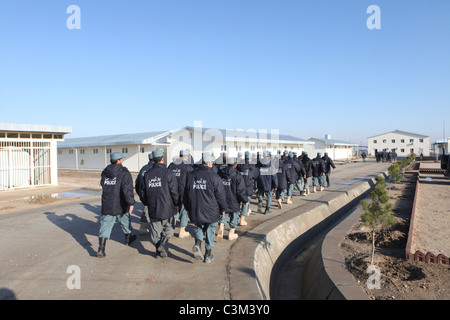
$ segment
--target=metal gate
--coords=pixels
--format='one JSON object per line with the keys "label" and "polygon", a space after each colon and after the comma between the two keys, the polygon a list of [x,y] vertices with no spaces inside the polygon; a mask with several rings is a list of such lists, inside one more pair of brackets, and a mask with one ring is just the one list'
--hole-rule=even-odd
{"label": "metal gate", "polygon": [[0,140],[0,190],[33,186],[51,184],[51,146],[49,141],[23,140],[14,139],[14,141],[8,140]]}

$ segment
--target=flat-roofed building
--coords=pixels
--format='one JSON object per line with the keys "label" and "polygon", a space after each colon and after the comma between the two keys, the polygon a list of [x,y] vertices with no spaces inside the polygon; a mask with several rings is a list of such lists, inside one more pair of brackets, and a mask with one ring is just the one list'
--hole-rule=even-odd
{"label": "flat-roofed building", "polygon": [[58,144],[58,163],[60,169],[77,169],[102,170],[110,163],[109,156],[110,152],[122,152],[124,159],[124,165],[131,171],[136,172],[148,162],[148,153],[156,149],[164,150],[166,165],[172,162],[174,158],[178,157],[181,150],[189,150],[195,162],[200,161],[203,153],[207,152],[217,158],[224,152],[230,157],[236,157],[240,152],[261,153],[265,150],[269,150],[274,155],[279,151],[287,150],[299,153],[304,150],[311,152],[314,147],[314,143],[303,139],[287,135],[279,135],[277,131],[257,130],[231,130],[208,128],[204,128],[200,125],[194,127],[188,126],[175,130],[130,134],[126,134],[67,139]]}
{"label": "flat-roofed building", "polygon": [[331,139],[331,135],[327,134],[324,138],[310,138],[307,140],[315,143],[315,153],[308,156],[314,159],[319,151],[323,155],[328,152],[328,156],[333,160],[342,160],[351,158],[353,156],[355,149],[359,144],[355,144],[341,140]]}
{"label": "flat-roofed building", "polygon": [[57,141],[64,141],[64,135],[71,132],[71,127],[29,124],[0,123],[0,190],[58,184],[57,160]]}
{"label": "flat-roofed building", "polygon": [[416,155],[424,154],[423,156],[430,156],[430,145],[429,136],[397,130],[373,136],[368,138],[368,149],[369,155],[375,155],[376,152],[387,151],[395,151],[398,157],[406,157],[412,153]]}

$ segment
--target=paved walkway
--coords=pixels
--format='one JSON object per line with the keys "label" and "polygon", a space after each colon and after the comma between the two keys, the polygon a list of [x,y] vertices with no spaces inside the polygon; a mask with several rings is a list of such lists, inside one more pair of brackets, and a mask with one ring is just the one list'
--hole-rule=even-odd
{"label": "paved walkway", "polygon": [[[169,243],[169,258],[155,259],[154,246],[150,243],[148,235],[138,236],[138,240],[130,246],[123,245],[123,235],[119,226],[115,226],[106,247],[106,257],[102,259],[96,258],[100,209],[100,197],[86,197],[73,202],[63,202],[14,213],[0,215],[0,299],[10,298],[23,299],[155,299],[172,300],[228,300],[232,296],[227,268],[232,262],[228,256],[234,242],[227,240],[228,228],[226,226],[224,240],[217,242],[213,252],[215,259],[210,265],[195,260],[191,249],[194,242],[193,238],[180,239],[174,236]],[[324,191],[302,197],[298,195],[298,190],[294,191],[293,204],[284,206],[282,210],[278,210],[275,201],[272,205],[273,214],[267,216],[253,212],[247,219],[248,227],[238,227],[237,233],[242,237],[254,227],[297,206],[302,206],[311,201],[320,201],[320,197],[348,186],[356,181],[373,177],[387,170],[388,164],[369,162],[364,163],[358,162],[338,166],[332,174],[332,186]],[[136,231],[139,226],[141,204],[137,202],[132,219],[132,226]],[[79,270],[80,288],[72,288],[78,283],[74,280]],[[193,226],[189,224],[187,230],[193,235]],[[256,212],[256,202],[253,198],[252,209]],[[179,234],[176,228],[175,235]]]}

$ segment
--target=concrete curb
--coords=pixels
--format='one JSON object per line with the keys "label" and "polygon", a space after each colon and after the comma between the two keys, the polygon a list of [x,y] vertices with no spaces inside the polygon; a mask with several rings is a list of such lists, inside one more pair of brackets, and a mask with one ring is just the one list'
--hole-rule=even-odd
{"label": "concrete curb", "polygon": [[305,268],[303,276],[303,287],[302,298],[313,300],[370,300],[360,286],[355,281],[352,276],[345,268],[345,259],[339,245],[353,225],[358,221],[363,211],[356,203],[355,206],[342,221],[327,234],[320,247],[317,249]]}
{"label": "concrete curb", "polygon": [[[310,202],[264,222],[240,237],[232,247],[230,251],[230,262],[228,266],[231,298],[237,300],[245,300],[270,299],[271,283],[281,269],[282,265],[297,252],[299,248],[325,228],[337,220],[354,206],[356,202],[364,198],[374,185],[375,178],[358,181],[346,188],[325,195],[316,201]],[[323,269],[316,265],[313,269],[317,272],[306,277],[311,279],[310,286],[324,289],[328,293],[314,292],[309,288],[309,299],[324,299],[345,298],[342,292],[350,294],[351,300],[353,291],[348,281],[339,281],[339,277],[334,273],[335,267],[334,257],[328,254],[338,250],[328,245],[322,247],[322,255],[326,258],[317,260],[317,262],[323,261]],[[333,279],[327,276],[330,271]],[[333,281],[337,281],[337,288]]]}

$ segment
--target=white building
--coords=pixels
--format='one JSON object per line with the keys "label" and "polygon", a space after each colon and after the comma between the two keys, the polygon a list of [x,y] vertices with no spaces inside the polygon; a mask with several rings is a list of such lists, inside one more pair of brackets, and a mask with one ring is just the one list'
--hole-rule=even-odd
{"label": "white building", "polygon": [[148,162],[148,153],[156,149],[164,149],[166,165],[179,155],[180,150],[188,149],[196,162],[200,160],[204,152],[208,152],[217,158],[225,151],[229,157],[237,156],[239,152],[261,153],[265,150],[270,150],[274,155],[279,150],[287,150],[299,153],[305,150],[311,153],[314,149],[314,143],[296,137],[285,135],[280,135],[275,131],[267,132],[267,130],[231,130],[204,128],[197,124],[193,127],[184,127],[177,130],[130,134],[115,135],[68,139],[58,144],[58,164],[61,169],[78,169],[101,170],[109,164],[109,153],[114,152],[122,152],[124,159],[124,165],[131,171],[137,171]]}
{"label": "white building", "polygon": [[370,155],[375,155],[376,151],[395,151],[398,157],[405,157],[412,153],[418,155],[423,154],[423,156],[430,156],[430,145],[429,136],[397,130],[389,132],[370,137],[368,137],[368,151]]}
{"label": "white building", "polygon": [[57,141],[64,141],[64,135],[71,132],[71,127],[61,126],[38,125],[24,124],[0,123],[0,190],[46,185],[57,185],[58,181],[57,168]]}
{"label": "white building", "polygon": [[331,135],[327,134],[324,139],[318,138],[310,138],[307,140],[315,143],[315,153],[312,155],[310,155],[310,158],[314,158],[318,152],[322,153],[322,157],[326,151],[327,155],[333,160],[339,160],[348,159],[353,156],[353,148],[355,148],[359,145],[347,142],[340,140],[331,139]]}
{"label": "white building", "polygon": [[437,155],[438,157],[444,154],[449,154],[450,138],[449,136],[447,139],[437,140],[434,144],[435,147],[437,147]]}

